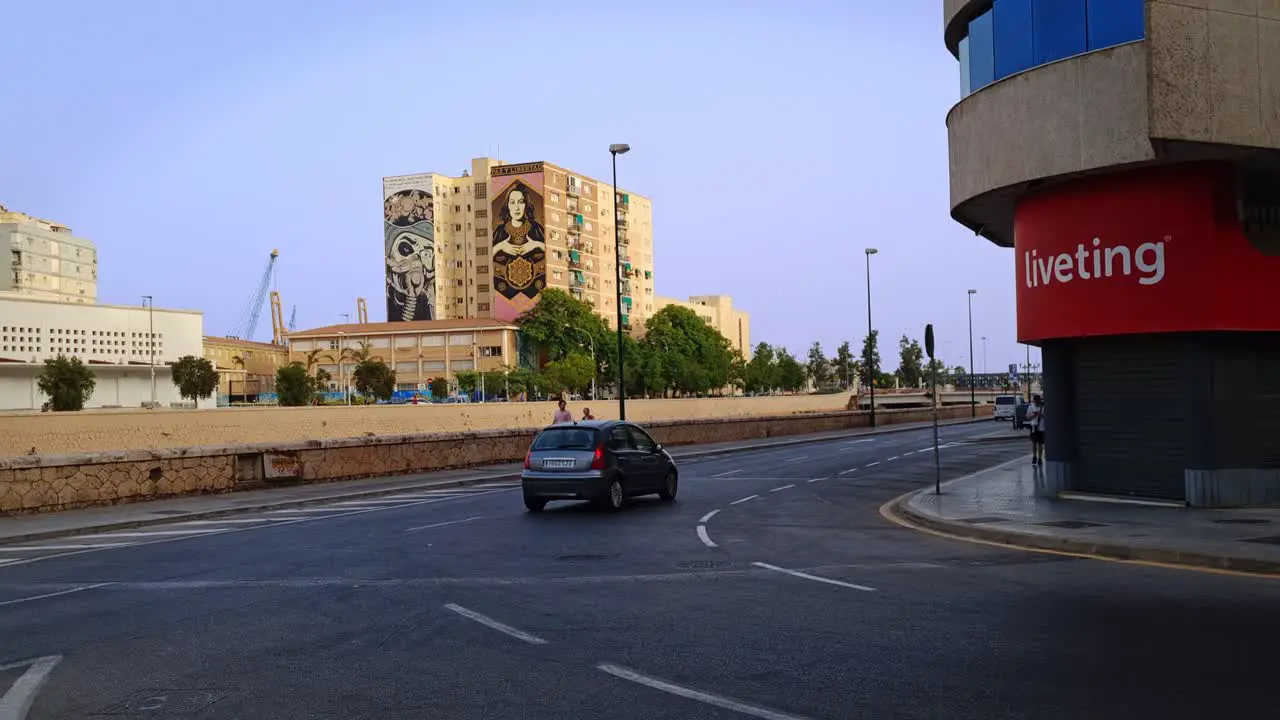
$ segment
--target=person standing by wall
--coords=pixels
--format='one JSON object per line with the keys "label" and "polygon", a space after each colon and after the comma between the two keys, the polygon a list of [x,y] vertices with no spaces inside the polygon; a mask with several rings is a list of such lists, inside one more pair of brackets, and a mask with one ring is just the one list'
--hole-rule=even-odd
{"label": "person standing by wall", "polygon": [[573,417],[571,412],[567,410],[567,405],[566,400],[562,399],[558,401],[558,408],[555,412],[553,418],[553,424],[565,423],[569,423],[573,422]]}
{"label": "person standing by wall", "polygon": [[1026,421],[1031,427],[1030,435],[1033,451],[1032,465],[1043,465],[1045,437],[1044,432],[1045,425],[1044,412],[1044,401],[1039,394],[1033,396],[1031,404],[1026,413]]}

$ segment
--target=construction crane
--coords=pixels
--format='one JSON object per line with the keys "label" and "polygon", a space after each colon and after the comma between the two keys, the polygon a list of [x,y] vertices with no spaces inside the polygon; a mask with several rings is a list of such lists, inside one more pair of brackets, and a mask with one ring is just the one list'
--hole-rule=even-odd
{"label": "construction crane", "polygon": [[366,299],[362,297],[357,297],[357,315],[359,324],[368,324],[368,313]]}
{"label": "construction crane", "polygon": [[278,250],[273,249],[270,255],[268,263],[254,292],[241,313],[237,322],[228,336],[252,341],[259,320],[262,308],[272,280],[278,256]]}
{"label": "construction crane", "polygon": [[270,292],[270,299],[273,333],[272,345],[283,345],[287,332],[284,326],[281,298],[279,292],[274,290]]}
{"label": "construction crane", "polygon": [[291,313],[288,325],[288,329],[291,333],[296,330],[296,305],[293,305],[291,311]]}

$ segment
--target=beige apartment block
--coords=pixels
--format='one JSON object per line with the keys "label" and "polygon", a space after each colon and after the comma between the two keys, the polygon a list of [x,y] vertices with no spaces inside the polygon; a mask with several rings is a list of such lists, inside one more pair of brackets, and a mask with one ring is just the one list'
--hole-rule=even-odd
{"label": "beige apartment block", "polygon": [[709,295],[707,296],[692,296],[686,301],[660,296],[655,299],[655,311],[673,305],[687,308],[699,315],[707,325],[713,327],[728,340],[733,348],[741,351],[746,358],[751,358],[750,317],[747,312],[734,308],[732,297],[725,295]]}
{"label": "beige apartment block", "polygon": [[0,276],[0,292],[11,292],[30,298],[85,304],[96,303],[97,277],[97,258],[94,244],[89,240],[73,236],[70,229],[57,223],[32,217],[24,213],[11,211],[0,204],[0,251],[5,251],[8,267]]}
{"label": "beige apartment block", "polygon": [[204,336],[203,341],[203,356],[214,364],[219,376],[219,386],[218,393],[247,401],[260,393],[274,392],[277,369],[288,364],[288,350],[285,346],[226,337]]}
{"label": "beige apartment block", "polygon": [[330,390],[339,392],[348,381],[356,360],[354,354],[367,349],[370,358],[381,359],[396,371],[397,390],[425,390],[431,379],[444,378],[453,383],[457,372],[477,369],[487,372],[517,365],[516,325],[485,318],[422,321],[345,324],[291,332],[286,363],[311,361],[332,376]]}

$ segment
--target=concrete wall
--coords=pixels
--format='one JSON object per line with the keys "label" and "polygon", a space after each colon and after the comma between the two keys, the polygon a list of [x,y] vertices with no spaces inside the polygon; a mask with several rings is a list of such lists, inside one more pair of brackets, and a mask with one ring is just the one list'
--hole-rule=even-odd
{"label": "concrete wall", "polygon": [[[193,494],[225,492],[263,486],[264,453],[296,462],[298,479],[304,483],[412,473],[455,467],[520,461],[537,430],[518,429],[461,433],[455,432],[237,445],[46,456],[0,458],[0,513],[35,513]],[[856,411],[804,415],[661,422],[646,424],[661,443],[672,445],[743,440],[866,427],[868,416]],[[878,412],[878,422],[883,425],[929,420],[926,409]],[[940,412],[945,419],[967,417],[969,408],[947,408]],[[979,409],[989,416],[990,407]]]}
{"label": "concrete wall", "polygon": [[[208,411],[104,411],[73,413],[0,414],[0,457],[29,454],[34,447],[38,454],[60,454],[77,452],[186,447],[232,443],[285,442],[379,435],[536,427],[549,423],[555,408],[553,402],[399,406],[272,408],[224,408]],[[849,394],[740,398],[630,400],[627,404],[629,419],[641,421],[724,418],[836,411],[847,409]],[[576,418],[584,407],[591,407],[597,418],[616,417],[616,403],[605,401],[571,402],[569,406]]]}

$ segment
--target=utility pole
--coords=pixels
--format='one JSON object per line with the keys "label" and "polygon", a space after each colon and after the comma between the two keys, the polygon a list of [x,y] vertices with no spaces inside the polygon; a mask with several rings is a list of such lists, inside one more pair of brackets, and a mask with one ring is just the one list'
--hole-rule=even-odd
{"label": "utility pole", "polygon": [[155,363],[154,306],[153,296],[149,295],[144,295],[143,299],[149,311],[149,334],[148,342],[150,358],[150,387],[151,393],[150,408],[154,410],[157,406]]}

